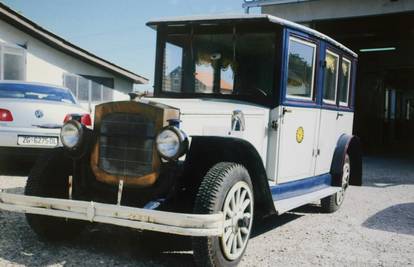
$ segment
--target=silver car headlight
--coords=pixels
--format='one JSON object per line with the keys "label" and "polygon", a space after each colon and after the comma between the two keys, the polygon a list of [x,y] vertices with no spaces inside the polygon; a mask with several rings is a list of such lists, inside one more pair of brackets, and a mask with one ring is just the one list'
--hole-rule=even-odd
{"label": "silver car headlight", "polygon": [[157,150],[162,158],[169,160],[176,160],[187,152],[188,148],[188,139],[185,133],[176,127],[174,126],[168,126],[163,128],[156,138],[156,146]]}
{"label": "silver car headlight", "polygon": [[66,122],[61,129],[60,137],[62,143],[65,148],[72,150],[78,147],[80,144],[82,140],[82,135],[83,131],[82,126],[79,122],[74,120],[69,120],[71,121]]}

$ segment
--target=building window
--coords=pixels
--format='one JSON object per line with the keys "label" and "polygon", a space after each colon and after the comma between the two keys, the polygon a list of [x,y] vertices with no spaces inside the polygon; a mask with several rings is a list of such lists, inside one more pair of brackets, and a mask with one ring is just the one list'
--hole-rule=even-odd
{"label": "building window", "polygon": [[19,47],[14,47],[3,44],[0,44],[0,75],[2,80],[26,80],[26,53],[24,49]]}
{"label": "building window", "polygon": [[327,103],[334,104],[336,104],[336,91],[338,79],[339,56],[339,55],[336,54],[328,50],[326,50],[325,62],[326,64],[324,71],[323,97],[323,101]]}
{"label": "building window", "polygon": [[[113,78],[98,77],[90,76],[81,76],[72,74],[64,73],[63,85],[71,90],[72,93],[76,96],[79,101],[84,102],[92,102],[96,103],[113,101]],[[95,82],[99,80],[101,82]],[[111,84],[111,87],[107,86]]]}
{"label": "building window", "polygon": [[312,100],[313,95],[315,64],[316,45],[310,42],[305,41],[294,37],[290,37],[289,41],[288,58],[288,69],[287,92],[287,96],[291,98],[303,99],[308,100]]}

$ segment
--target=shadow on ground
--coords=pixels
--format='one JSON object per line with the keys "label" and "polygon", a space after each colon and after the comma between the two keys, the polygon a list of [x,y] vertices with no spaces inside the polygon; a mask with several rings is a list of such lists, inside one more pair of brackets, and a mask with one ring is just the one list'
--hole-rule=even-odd
{"label": "shadow on ground", "polygon": [[414,203],[405,203],[391,206],[375,214],[366,220],[362,225],[367,228],[402,234],[414,235]]}
{"label": "shadow on ground", "polygon": [[[158,237],[160,244],[178,247],[175,251],[153,250],[146,239],[145,243],[136,231],[128,229],[103,225],[91,225],[78,237],[70,241],[54,242],[40,241],[37,236],[33,233],[26,223],[22,220],[16,227],[21,236],[9,236],[5,232],[0,241],[0,258],[8,261],[13,264],[29,266],[46,266],[53,265],[76,266],[150,266],[194,266],[193,262],[192,253],[179,250],[183,248],[181,238],[169,239]],[[0,212],[0,228],[5,227],[4,218]]]}
{"label": "shadow on ground", "polygon": [[320,205],[319,204],[315,204],[311,203],[312,204],[305,205],[297,208],[291,211],[292,212],[302,214],[309,214],[322,213],[323,211]]}
{"label": "shadow on ground", "polygon": [[[23,215],[19,214],[0,212],[0,248],[0,258],[15,264],[30,266],[62,265],[71,266],[93,266],[97,265],[110,266],[194,266],[193,257],[191,249],[191,238],[157,233],[142,233],[129,229],[108,225],[94,224],[89,226],[81,235],[70,241],[52,243],[39,240],[26,223]],[[292,213],[287,213],[280,216],[273,215],[256,222],[253,227],[252,239],[269,231],[273,230],[302,216]],[[14,223],[10,223],[11,216]]]}
{"label": "shadow on ground", "polygon": [[262,219],[254,224],[252,229],[251,238],[253,238],[259,236],[290,222],[303,216],[301,215],[300,215],[292,213],[286,213],[280,216],[274,215],[272,215]]}

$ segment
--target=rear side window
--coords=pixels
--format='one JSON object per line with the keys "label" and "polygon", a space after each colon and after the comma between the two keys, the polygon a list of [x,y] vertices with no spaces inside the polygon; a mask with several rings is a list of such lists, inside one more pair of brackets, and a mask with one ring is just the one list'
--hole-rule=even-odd
{"label": "rear side window", "polygon": [[51,87],[38,85],[24,84],[19,84],[5,83],[0,85],[0,98],[26,99],[39,100],[43,100],[61,102],[72,103],[76,103],[76,102],[72,94],[68,90],[61,88]]}
{"label": "rear side window", "polygon": [[340,70],[341,72],[341,79],[339,85],[339,102],[341,106],[348,106],[349,98],[350,79],[351,75],[350,76],[351,70],[351,61],[345,58],[342,58],[342,62]]}
{"label": "rear side window", "polygon": [[324,71],[323,97],[323,101],[327,103],[334,104],[336,104],[336,91],[338,79],[338,78],[339,57],[340,56],[328,50],[326,52],[325,62],[326,64]]}
{"label": "rear side window", "polygon": [[293,37],[289,37],[288,62],[288,68],[287,91],[287,97],[294,98],[309,100],[312,100],[313,96],[314,84],[315,62],[316,46],[314,43],[309,42]]}

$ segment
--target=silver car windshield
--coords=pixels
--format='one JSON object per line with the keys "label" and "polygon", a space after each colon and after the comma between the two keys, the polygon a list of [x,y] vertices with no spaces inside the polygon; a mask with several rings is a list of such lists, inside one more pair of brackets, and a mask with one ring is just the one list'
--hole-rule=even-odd
{"label": "silver car windshield", "polygon": [[63,102],[72,104],[76,104],[76,101],[71,93],[67,90],[63,88],[51,87],[46,86],[42,85],[26,84],[12,83],[4,83],[0,85],[0,98],[26,99],[39,100],[53,101],[58,102]]}

